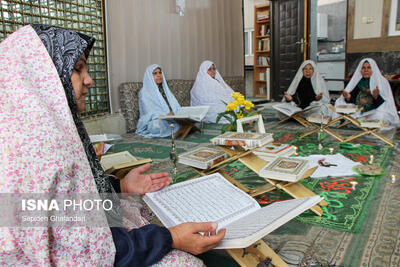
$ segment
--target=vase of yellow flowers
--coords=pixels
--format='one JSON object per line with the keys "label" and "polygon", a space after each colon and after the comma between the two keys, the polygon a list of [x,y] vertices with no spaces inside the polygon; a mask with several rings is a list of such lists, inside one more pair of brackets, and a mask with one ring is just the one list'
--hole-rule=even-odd
{"label": "vase of yellow flowers", "polygon": [[237,127],[237,120],[242,118],[252,116],[256,114],[256,110],[253,110],[254,104],[250,101],[246,100],[244,96],[240,92],[236,92],[231,94],[234,99],[231,103],[226,103],[226,111],[219,113],[216,119],[217,124],[221,118],[225,118],[229,123],[222,126],[221,132],[224,133],[227,131],[236,131]]}

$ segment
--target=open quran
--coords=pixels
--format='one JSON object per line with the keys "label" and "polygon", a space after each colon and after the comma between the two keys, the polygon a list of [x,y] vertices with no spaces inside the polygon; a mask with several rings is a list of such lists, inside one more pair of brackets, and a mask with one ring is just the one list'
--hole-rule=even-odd
{"label": "open quran", "polygon": [[260,147],[268,143],[273,141],[273,137],[271,133],[247,133],[231,132],[227,132],[211,139],[211,143],[215,145],[236,146],[241,146],[246,149],[251,149],[256,147]]}
{"label": "open quran", "polygon": [[372,120],[360,119],[359,122],[361,127],[370,128],[379,128],[383,127],[387,125],[388,124],[381,120]]}
{"label": "open quran", "polygon": [[197,122],[201,122],[204,118],[209,110],[210,106],[195,106],[191,107],[181,107],[178,112],[174,115],[161,115],[158,117],[159,119],[172,120],[178,121],[181,120],[187,120]]}
{"label": "open quran", "polygon": [[295,182],[302,178],[304,174],[309,168],[309,164],[307,160],[295,158],[281,157],[277,157],[275,160],[271,161],[264,166],[259,172],[259,176],[266,178],[274,179],[279,180],[291,182]]}
{"label": "open quran", "polygon": [[296,115],[299,115],[305,112],[314,108],[315,107],[307,107],[303,109],[300,109],[302,108],[296,106],[289,103],[287,103],[283,102],[285,103],[280,103],[273,106],[272,107],[276,110],[288,116],[289,117]]}
{"label": "open quran", "polygon": [[294,154],[295,152],[295,147],[289,144],[285,144],[277,143],[271,142],[273,143],[268,143],[268,144],[255,150],[254,153],[255,154],[262,157],[270,157],[268,158],[281,156],[288,157]]}
{"label": "open quran", "polygon": [[138,160],[127,151],[122,152],[107,154],[102,156],[100,163],[103,169],[106,173],[114,175],[120,178],[122,178],[133,168],[140,165],[151,162],[153,161],[149,158]]}
{"label": "open quran", "polygon": [[285,201],[277,202],[268,206],[261,208],[257,201],[233,185],[224,178],[218,173],[201,177],[172,185],[156,192],[146,193],[143,199],[166,227],[172,227],[185,222],[216,222],[218,225],[218,230],[226,227],[226,234],[223,240],[216,248],[218,249],[241,248],[247,247],[308,209],[312,207],[322,200],[321,196],[316,196]]}
{"label": "open quran", "polygon": [[335,111],[338,113],[348,114],[355,113],[361,110],[355,105],[353,104],[348,104],[346,105],[341,105],[335,106]]}
{"label": "open quran", "polygon": [[217,148],[202,147],[182,154],[178,156],[178,162],[187,165],[201,169],[205,170],[211,167],[211,166],[220,162],[227,158],[226,153],[221,150]]}
{"label": "open quran", "polygon": [[330,116],[325,116],[317,114],[312,114],[306,118],[307,121],[319,124],[328,124],[330,122],[331,118]]}

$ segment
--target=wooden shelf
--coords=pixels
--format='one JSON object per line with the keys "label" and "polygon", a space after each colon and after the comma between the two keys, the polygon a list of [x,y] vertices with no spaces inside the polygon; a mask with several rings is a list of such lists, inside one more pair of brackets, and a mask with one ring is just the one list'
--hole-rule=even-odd
{"label": "wooden shelf", "polygon": [[[257,97],[262,97],[266,98],[270,97],[270,91],[269,93],[271,83],[270,70],[271,66],[266,64],[270,64],[271,60],[272,28],[272,8],[269,3],[254,6],[254,35],[253,39],[254,49],[254,61],[253,68],[254,72],[253,77],[253,95]],[[256,19],[265,19],[265,21],[259,21]],[[260,80],[261,77],[264,80]]]}
{"label": "wooden shelf", "polygon": [[270,35],[257,35],[256,38],[270,38]]}

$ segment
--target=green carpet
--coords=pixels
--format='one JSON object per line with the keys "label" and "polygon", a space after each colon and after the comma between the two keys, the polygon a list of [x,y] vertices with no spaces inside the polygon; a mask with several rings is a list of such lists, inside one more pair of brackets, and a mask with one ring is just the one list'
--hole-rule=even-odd
{"label": "green carpet", "polygon": [[[296,218],[296,221],[319,225],[347,232],[358,232],[379,183],[380,176],[353,176],[351,177],[329,177],[322,179],[304,179],[301,183],[315,193],[324,197],[329,204],[327,208],[323,207],[324,215],[320,217],[309,211]],[[336,153],[340,153],[357,162],[366,163],[369,159],[369,155],[374,154],[376,163],[385,168],[393,148],[387,145],[378,145],[374,142],[362,138],[353,143],[343,145],[329,135],[324,136],[321,141],[323,148],[318,150],[316,134],[300,139],[300,132],[296,131],[281,130],[274,134],[274,139],[279,142],[297,145],[300,156],[307,156],[311,154],[329,154],[329,148],[333,147]],[[150,144],[137,142],[114,145],[113,152],[117,152],[126,150],[138,157],[160,159],[169,158],[169,139],[165,139],[166,143]],[[267,182],[237,160],[224,168],[230,175],[249,188],[253,189],[265,184]],[[291,199],[291,196],[280,190],[275,190],[256,198],[261,205],[267,205],[273,202]],[[181,144],[191,144],[208,143],[212,135],[196,133],[191,135],[185,141],[180,143],[181,147],[177,146],[179,154],[192,148]],[[195,177],[197,173],[187,167],[181,166],[179,174],[174,177],[173,184]],[[209,124],[204,126],[204,130],[217,130],[219,125]],[[355,190],[352,189],[351,181],[358,181]],[[161,142],[165,140],[160,138]]]}

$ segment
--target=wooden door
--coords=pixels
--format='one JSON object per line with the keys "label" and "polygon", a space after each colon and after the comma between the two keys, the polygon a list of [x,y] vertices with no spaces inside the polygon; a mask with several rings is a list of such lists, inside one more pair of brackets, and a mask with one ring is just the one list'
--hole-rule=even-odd
{"label": "wooden door", "polygon": [[298,69],[301,64],[307,57],[309,53],[308,51],[307,24],[308,19],[307,14],[307,0],[277,0],[272,2],[273,4],[273,46],[272,69],[273,82],[272,93],[273,99],[280,101],[283,95],[283,92],[287,90]]}

